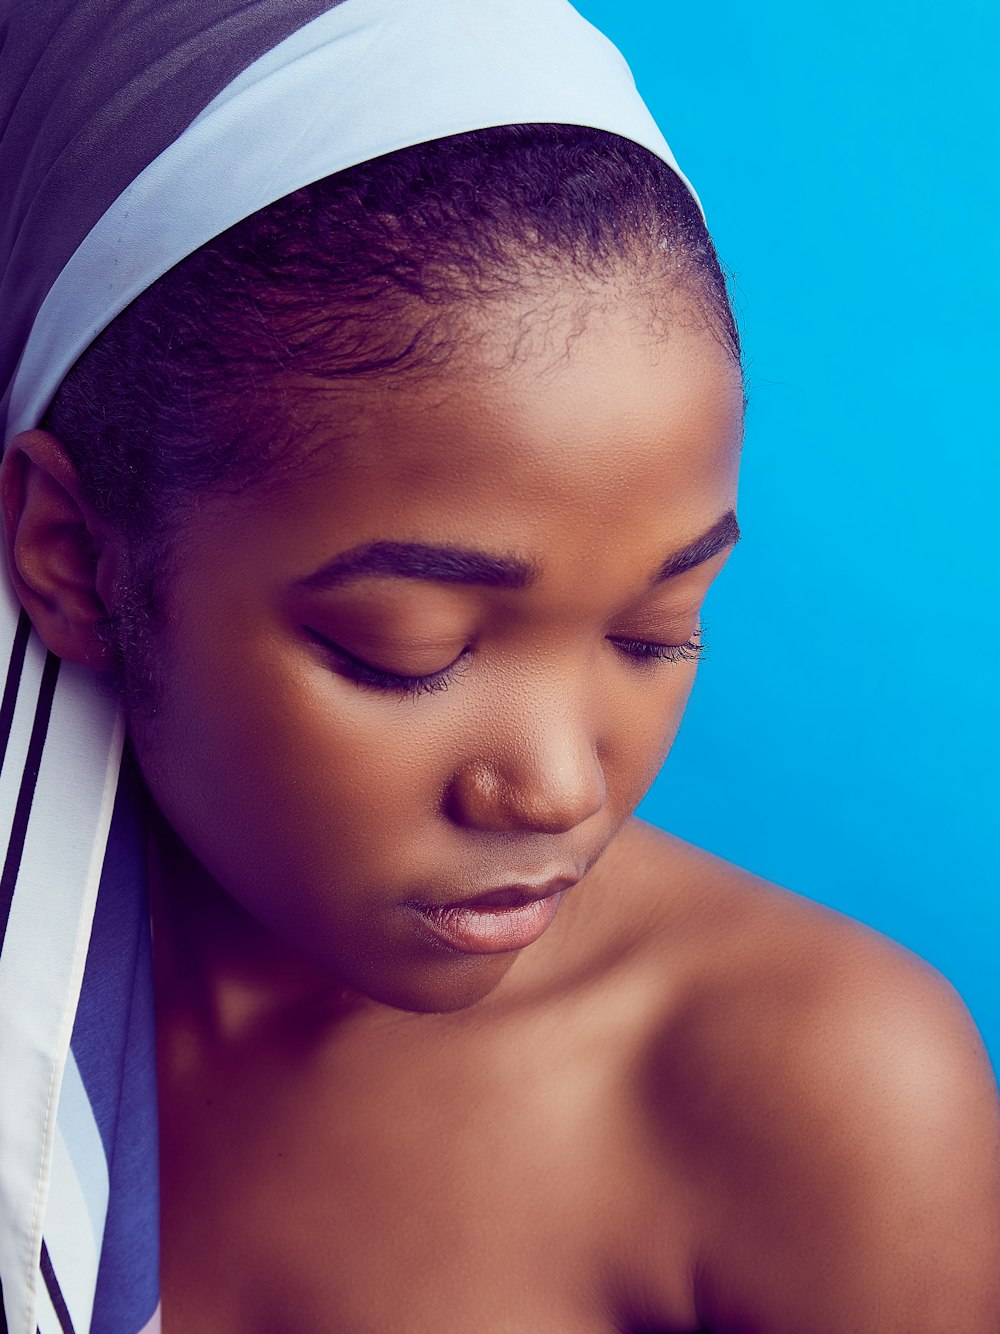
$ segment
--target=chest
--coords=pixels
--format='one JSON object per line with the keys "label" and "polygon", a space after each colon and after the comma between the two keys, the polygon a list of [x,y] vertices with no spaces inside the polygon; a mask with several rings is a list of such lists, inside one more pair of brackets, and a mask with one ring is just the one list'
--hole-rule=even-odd
{"label": "chest", "polygon": [[[298,1065],[294,1059],[219,1065],[161,1079],[162,1273],[165,1334],[281,1334],[289,1329],[356,1334],[440,1334],[441,1329],[487,1329],[508,1334],[606,1334],[627,1329],[691,1329],[686,1273],[689,1250],[681,1209],[672,1213],[642,1151],[629,1090],[604,1061],[533,1059],[531,1052],[500,1052],[490,1059],[441,1058],[413,1048],[382,1059]],[[658,1324],[636,1323],[627,1311],[652,1280]]]}

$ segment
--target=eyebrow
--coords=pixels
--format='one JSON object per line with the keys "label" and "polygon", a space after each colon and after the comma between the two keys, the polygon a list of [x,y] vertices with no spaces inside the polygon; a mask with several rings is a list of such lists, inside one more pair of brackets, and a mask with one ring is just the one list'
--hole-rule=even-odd
{"label": "eyebrow", "polygon": [[[299,582],[300,587],[318,590],[331,590],[363,577],[406,578],[443,583],[455,583],[515,590],[530,588],[540,576],[540,568],[532,562],[514,556],[503,556],[476,549],[409,542],[373,541],[350,549],[334,557],[319,569]],[[705,532],[665,558],[650,583],[654,586],[673,578],[701,564],[741,539],[735,511],[729,510]]]}
{"label": "eyebrow", "polygon": [[731,547],[740,541],[741,535],[735,511],[730,509],[716,521],[707,531],[667,557],[652,580],[653,585],[664,582],[702,564],[727,548]]}
{"label": "eyebrow", "polygon": [[473,549],[405,542],[377,541],[356,547],[338,555],[299,583],[306,588],[333,589],[360,577],[400,577],[446,583],[471,584],[510,589],[525,589],[535,582],[539,571],[531,563],[518,558],[496,555]]}

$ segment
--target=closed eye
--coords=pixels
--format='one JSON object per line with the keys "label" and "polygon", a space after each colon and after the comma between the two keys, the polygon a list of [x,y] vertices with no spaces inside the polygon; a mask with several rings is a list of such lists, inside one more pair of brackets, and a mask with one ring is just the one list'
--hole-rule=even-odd
{"label": "closed eye", "polygon": [[700,631],[685,643],[677,645],[615,637],[609,637],[614,644],[628,656],[638,662],[648,662],[662,660],[673,662],[688,661],[695,661],[704,656],[708,645],[700,638]]}
{"label": "closed eye", "polygon": [[[315,631],[307,630],[308,634],[333,660],[339,672],[360,686],[408,697],[446,690],[458,672],[460,663],[468,659],[472,649],[468,646],[448,665],[431,673],[419,675],[406,675],[392,672],[362,659]],[[623,654],[632,661],[641,665],[651,665],[659,661],[678,662],[699,660],[708,646],[700,639],[700,629],[690,640],[678,645],[612,636],[607,639]]]}
{"label": "closed eye", "polygon": [[446,689],[459,663],[471,651],[465,647],[453,662],[431,673],[419,675],[406,675],[392,672],[362,659],[313,630],[307,630],[308,634],[328,653],[342,673],[359,685],[403,695],[414,695]]}

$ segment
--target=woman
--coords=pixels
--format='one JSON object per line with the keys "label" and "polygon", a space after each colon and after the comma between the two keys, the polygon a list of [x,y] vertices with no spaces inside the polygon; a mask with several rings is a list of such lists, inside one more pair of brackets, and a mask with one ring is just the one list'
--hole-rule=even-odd
{"label": "woman", "polygon": [[109,12],[95,2],[14,14],[4,55],[14,76],[3,153],[16,178],[5,276],[7,411],[2,489],[11,590],[11,665],[3,705],[7,847],[0,990],[6,1087],[0,1104],[1,1274],[10,1329],[123,1331],[159,1327],[170,1331],[367,1330],[996,1330],[998,1322],[997,1104],[989,1068],[965,1009],[940,977],[888,941],[631,818],[677,730],[701,647],[698,608],[734,547],[742,401],[739,348],[720,272],[696,203],[614,52],[562,1],[267,4]]}

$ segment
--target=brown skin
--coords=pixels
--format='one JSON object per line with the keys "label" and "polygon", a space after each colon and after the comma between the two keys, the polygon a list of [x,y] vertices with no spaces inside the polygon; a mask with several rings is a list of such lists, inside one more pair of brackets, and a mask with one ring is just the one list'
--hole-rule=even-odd
{"label": "brown skin", "polygon": [[[581,311],[574,279],[553,287],[547,334],[513,361],[497,353],[522,332],[517,311],[491,307],[489,333],[432,381],[352,388],[329,399],[329,445],[278,490],[213,498],[186,527],[158,651],[163,693],[155,717],[132,720],[131,739],[155,805],[151,836],[162,1115],[164,1319],[167,1334],[485,1330],[516,1334],[605,1334],[624,1329],[811,1334],[995,1334],[1000,1326],[1000,1134],[995,1085],[973,1024],[949,985],[921,961],[871,932],[637,821],[630,815],[669,750],[696,674],[693,662],[637,662],[620,648],[628,640],[683,645],[727,552],[650,591],[649,580],[664,559],[735,505],[741,424],[740,378],[715,337],[679,310],[665,341],[612,289]],[[114,601],[121,551],[85,502],[61,444],[36,430],[13,441],[1,476],[11,574],[42,638],[60,656],[107,668],[93,623]],[[400,906],[412,894],[441,901],[555,871],[580,876],[545,936],[521,952],[472,957],[435,949]],[[519,590],[370,577],[322,594],[296,586],[337,553],[370,540],[423,541],[522,557],[540,571],[534,586]],[[355,683],[310,630],[395,673],[429,674],[468,652],[447,689],[409,699]]]}

